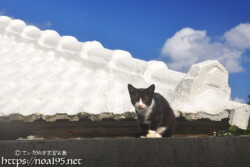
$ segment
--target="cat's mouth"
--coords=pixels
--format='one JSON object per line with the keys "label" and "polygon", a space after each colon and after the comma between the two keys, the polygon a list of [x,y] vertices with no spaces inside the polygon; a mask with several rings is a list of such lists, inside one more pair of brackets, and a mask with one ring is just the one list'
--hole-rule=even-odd
{"label": "cat's mouth", "polygon": [[146,108],[147,106],[147,105],[139,102],[135,104],[135,106],[138,110],[142,110]]}
{"label": "cat's mouth", "polygon": [[142,111],[146,109],[146,107],[140,106],[136,106],[136,108],[138,111]]}

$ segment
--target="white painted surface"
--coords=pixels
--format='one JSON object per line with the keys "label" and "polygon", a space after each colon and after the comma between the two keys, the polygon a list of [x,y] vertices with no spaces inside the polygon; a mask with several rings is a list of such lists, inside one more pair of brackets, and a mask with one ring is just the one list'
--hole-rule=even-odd
{"label": "white painted surface", "polygon": [[[156,92],[160,93],[168,100],[175,111],[177,116],[181,114],[190,119],[208,118],[212,120],[220,120],[230,116],[230,123],[238,126],[244,129],[247,125],[249,117],[250,110],[249,106],[241,104],[235,105],[235,103],[230,101],[230,89],[228,85],[228,72],[218,61],[208,61],[193,65],[187,74],[182,73],[168,69],[165,63],[158,61],[145,61],[133,58],[129,52],[118,50],[111,50],[104,48],[98,41],[88,42],[79,42],[76,38],[69,36],[65,36],[61,37],[57,32],[50,30],[42,31],[33,26],[27,25],[22,20],[12,20],[10,17],[0,16],[0,116],[7,116],[13,113],[18,113],[24,115],[36,114],[51,115],[62,113],[73,115],[84,111],[92,114],[96,114],[104,112],[121,113],[134,110],[129,98],[127,87],[128,83],[141,88],[155,84]],[[241,110],[245,110],[242,116]],[[229,110],[232,111],[230,115]]]}

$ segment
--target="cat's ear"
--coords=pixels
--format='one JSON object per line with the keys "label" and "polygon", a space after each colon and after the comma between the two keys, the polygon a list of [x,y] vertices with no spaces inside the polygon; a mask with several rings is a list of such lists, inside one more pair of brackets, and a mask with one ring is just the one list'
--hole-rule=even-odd
{"label": "cat's ear", "polygon": [[153,83],[148,89],[148,90],[150,93],[154,93],[155,87],[155,85]]}
{"label": "cat's ear", "polygon": [[134,92],[135,88],[130,84],[128,84],[128,88],[129,92]]}

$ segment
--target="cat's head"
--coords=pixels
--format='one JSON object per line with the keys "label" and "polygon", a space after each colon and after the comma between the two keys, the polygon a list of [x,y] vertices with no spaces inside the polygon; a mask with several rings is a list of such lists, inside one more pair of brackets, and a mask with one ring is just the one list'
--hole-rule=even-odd
{"label": "cat's head", "polygon": [[128,84],[128,88],[130,96],[131,102],[138,112],[139,111],[144,110],[148,108],[151,104],[153,99],[154,94],[155,86],[154,84],[149,87],[144,89],[142,88],[136,88],[130,84]]}

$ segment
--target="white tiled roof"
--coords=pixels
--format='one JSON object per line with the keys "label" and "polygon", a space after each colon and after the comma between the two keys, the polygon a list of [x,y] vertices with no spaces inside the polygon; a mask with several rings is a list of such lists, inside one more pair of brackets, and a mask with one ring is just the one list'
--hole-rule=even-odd
{"label": "white tiled roof", "polygon": [[170,103],[174,109],[177,116],[181,114],[189,119],[193,119],[208,118],[214,120],[219,120],[230,117],[230,123],[238,125],[242,128],[246,128],[250,112],[249,106],[238,103],[234,103],[229,100],[230,96],[230,89],[228,85],[228,73],[224,67],[217,61],[208,61],[193,65],[187,74],[182,73],[168,69],[165,63],[158,61],[145,61],[133,58],[129,52],[118,50],[111,50],[104,48],[98,41],[86,42],[80,42],[75,38],[71,36],[61,36],[55,31],[50,30],[42,31],[36,27],[26,24],[20,20],[14,20],[5,16],[0,16],[0,117],[16,113],[27,116],[32,114],[53,115],[60,113],[65,113],[69,115],[74,115],[78,113],[85,112],[92,114],[96,114],[107,112],[117,114],[134,110],[129,98],[127,87],[128,82],[136,87],[147,87],[152,84],[156,84],[156,91],[162,94]]}
{"label": "white tiled roof", "polygon": [[[98,41],[88,42],[79,42],[76,38],[69,36],[65,36],[61,37],[57,32],[50,30],[42,31],[33,26],[27,25],[22,20],[13,20],[4,16],[0,16],[0,67],[1,71],[0,76],[0,116],[5,116],[14,113],[19,113],[25,115],[29,115],[35,113],[49,115],[60,113],[75,114],[81,112],[97,113],[106,112],[121,113],[127,111],[134,111],[130,102],[127,90],[127,84],[130,83],[140,86],[147,86],[153,82],[154,78],[158,83],[158,89],[164,93],[172,98],[174,89],[184,74],[168,70],[164,63],[155,61],[147,62],[142,60],[134,59],[128,52],[120,50],[113,50],[105,49]],[[167,75],[173,72],[176,76],[172,79]],[[160,68],[151,68],[155,66]]]}

